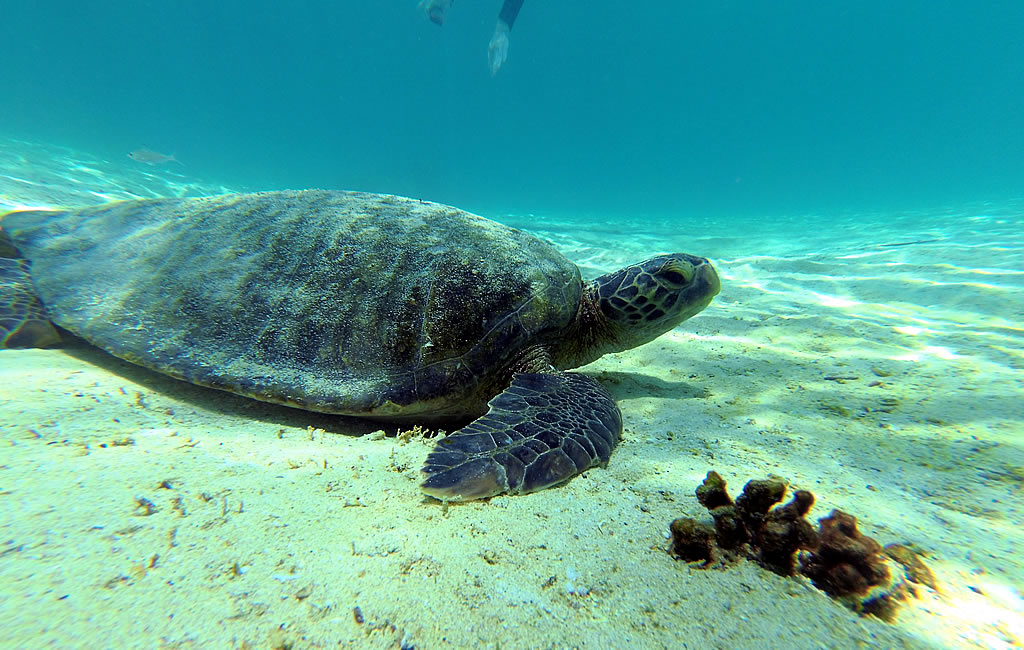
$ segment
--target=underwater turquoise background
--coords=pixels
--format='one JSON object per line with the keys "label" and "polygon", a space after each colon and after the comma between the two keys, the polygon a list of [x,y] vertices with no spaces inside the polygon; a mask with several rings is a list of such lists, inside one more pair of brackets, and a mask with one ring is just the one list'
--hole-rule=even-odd
{"label": "underwater turquoise background", "polygon": [[501,1],[457,0],[443,28],[430,24],[411,0],[275,2],[107,0],[100,2],[5,2],[1,21],[0,135],[56,142],[134,165],[124,154],[141,146],[176,155],[185,165],[168,169],[246,189],[325,187],[390,192],[442,201],[487,215],[541,213],[586,218],[690,217],[735,218],[917,208],[972,201],[1000,201],[1024,194],[1024,1],[1002,1],[714,2],[527,0],[512,32],[510,59],[494,79],[486,69],[486,49]]}

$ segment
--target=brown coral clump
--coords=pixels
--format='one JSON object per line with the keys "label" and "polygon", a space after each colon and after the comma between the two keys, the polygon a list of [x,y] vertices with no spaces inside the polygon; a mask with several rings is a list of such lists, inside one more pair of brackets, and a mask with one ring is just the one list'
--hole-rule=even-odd
{"label": "brown coral clump", "polygon": [[817,532],[806,518],[815,500],[813,494],[804,490],[796,491],[788,504],[772,507],[785,497],[786,482],[776,477],[749,481],[735,502],[729,497],[725,480],[711,470],[696,491],[697,500],[711,513],[715,528],[687,517],[671,522],[672,551],[677,557],[690,562],[702,561],[704,567],[745,557],[755,560],[762,566],[780,575],[794,575],[799,551],[803,551],[800,556],[800,572],[810,578],[814,585],[860,614],[869,614],[892,621],[899,601],[914,593],[917,584],[938,590],[936,580],[917,552],[903,545],[892,544],[883,549],[878,542],[858,531],[855,517],[838,510],[819,520],[821,529]]}
{"label": "brown coral clump", "polygon": [[679,518],[671,522],[670,527],[673,543],[672,550],[677,557],[687,562],[700,562],[709,563],[713,560],[714,529],[708,525],[689,518]]}
{"label": "brown coral clump", "polygon": [[908,587],[903,575],[897,580],[893,580],[881,545],[875,540],[857,531],[856,517],[835,509],[829,517],[820,519],[820,544],[816,551],[805,556],[801,561],[801,572],[812,580],[813,584],[860,614],[871,614],[888,621],[894,618],[899,601],[907,597]]}
{"label": "brown coral clump", "polygon": [[736,501],[736,505],[746,527],[752,532],[759,530],[764,518],[772,507],[784,498],[786,490],[786,482],[776,477],[770,477],[766,479],[748,481]]}
{"label": "brown coral clump", "polygon": [[889,573],[880,555],[882,547],[878,542],[858,531],[855,517],[839,510],[833,510],[829,516],[819,520],[821,528],[819,547],[816,551],[807,555],[801,563],[801,572],[813,581],[815,586],[834,597],[853,595],[865,595],[870,587],[889,581]]}
{"label": "brown coral clump", "polygon": [[749,481],[734,503],[728,493],[726,483],[719,474],[711,470],[696,491],[697,499],[710,513],[714,521],[713,536],[709,537],[707,526],[690,519],[678,519],[672,522],[673,551],[678,557],[704,561],[706,565],[713,559],[735,559],[741,556],[747,556],[773,571],[785,575],[792,575],[795,567],[795,554],[798,550],[812,548],[817,538],[810,523],[804,519],[814,500],[810,492],[798,491],[787,505],[772,509],[786,494],[786,481],[776,477]]}
{"label": "brown coral clump", "polygon": [[793,575],[795,568],[795,551],[814,549],[818,544],[818,536],[813,527],[805,518],[814,502],[814,495],[808,491],[801,490],[796,492],[790,502],[767,513],[758,532],[759,562],[767,568],[780,575]]}
{"label": "brown coral clump", "polygon": [[733,502],[726,489],[726,483],[722,477],[716,472],[712,470],[707,473],[706,477],[700,486],[696,490],[696,497],[699,503],[708,510],[711,511],[721,506],[733,505]]}

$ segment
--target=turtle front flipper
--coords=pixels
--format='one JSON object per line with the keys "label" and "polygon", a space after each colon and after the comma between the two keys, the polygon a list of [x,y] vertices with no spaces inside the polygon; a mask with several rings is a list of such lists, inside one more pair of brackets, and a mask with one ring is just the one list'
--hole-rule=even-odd
{"label": "turtle front flipper", "polygon": [[[47,317],[45,309],[35,294],[29,274],[29,262],[22,258],[0,256],[0,349],[46,347],[60,343],[60,336]],[[5,249],[0,242],[0,254]]]}
{"label": "turtle front flipper", "polygon": [[423,470],[427,477],[421,487],[426,494],[442,500],[468,500],[488,497],[503,493],[528,493],[562,483],[595,465],[605,465],[620,438],[622,429],[621,413],[611,396],[595,379],[577,373],[525,373],[515,375],[509,387],[490,401],[485,415],[439,441],[427,458]]}

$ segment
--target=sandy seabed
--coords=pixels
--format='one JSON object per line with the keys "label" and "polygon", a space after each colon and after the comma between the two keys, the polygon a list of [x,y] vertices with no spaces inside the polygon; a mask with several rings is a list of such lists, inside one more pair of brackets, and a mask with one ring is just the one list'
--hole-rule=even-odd
{"label": "sandy seabed", "polygon": [[[622,406],[626,432],[607,469],[593,469],[564,486],[529,495],[445,506],[419,493],[420,467],[433,441],[384,435],[371,423],[297,411],[183,384],[73,342],[61,349],[0,351],[0,644],[4,647],[275,647],[693,648],[1020,647],[1024,641],[1024,533],[1023,309],[1024,206],[1016,204],[885,218],[865,228],[865,217],[828,219],[826,226],[797,238],[784,220],[736,232],[709,222],[680,233],[668,223],[649,222],[624,239],[621,224],[594,222],[591,227],[523,216],[498,217],[549,238],[590,276],[660,252],[676,250],[711,256],[724,280],[722,294],[704,313],[646,346],[599,360],[581,370],[601,380]],[[861,530],[882,542],[910,543],[923,550],[940,589],[919,587],[892,623],[857,616],[800,578],[782,578],[748,562],[706,571],[676,560],[668,552],[668,523],[681,515],[708,520],[693,491],[712,468],[737,492],[747,480],[776,474],[817,496],[811,520],[838,508],[857,516]],[[149,173],[113,173],[101,162],[66,150],[4,140],[0,149],[0,206],[75,204],[119,197],[218,191]]]}

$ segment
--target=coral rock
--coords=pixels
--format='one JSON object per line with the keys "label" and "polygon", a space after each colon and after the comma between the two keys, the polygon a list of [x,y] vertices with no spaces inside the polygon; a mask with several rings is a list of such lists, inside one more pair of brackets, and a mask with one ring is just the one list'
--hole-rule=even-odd
{"label": "coral rock", "polygon": [[806,491],[797,491],[790,503],[772,510],[772,506],[782,500],[786,491],[786,482],[778,477],[749,481],[735,502],[729,496],[726,483],[719,474],[711,470],[696,491],[697,499],[710,513],[714,521],[714,530],[707,536],[708,527],[701,528],[699,535],[695,532],[698,524],[692,520],[677,520],[672,522],[673,550],[679,557],[708,560],[717,558],[716,549],[722,551],[723,558],[732,561],[743,555],[754,559],[771,570],[784,575],[792,575],[795,568],[795,555],[798,550],[814,548],[817,538],[812,525],[803,518],[815,501],[813,495]]}
{"label": "coral rock", "polygon": [[793,575],[795,567],[795,555],[798,550],[812,550],[818,545],[818,536],[810,523],[805,518],[815,500],[812,493],[802,490],[796,492],[791,501],[784,506],[772,510],[768,512],[758,533],[759,561],[763,566],[780,575]]}
{"label": "coral rock", "polygon": [[687,562],[701,561],[707,563],[713,559],[713,547],[715,531],[708,525],[689,518],[679,518],[671,522],[670,527],[673,544],[672,548],[675,555]]}
{"label": "coral rock", "polygon": [[735,505],[723,505],[709,511],[714,521],[717,544],[722,548],[728,550],[736,549],[750,540],[750,536]]}
{"label": "coral rock", "polygon": [[763,519],[771,507],[783,499],[786,491],[786,482],[778,477],[770,477],[766,479],[749,481],[744,487],[742,493],[736,500],[736,506],[745,524],[750,531],[755,531],[759,529]]}
{"label": "coral rock", "polygon": [[721,506],[732,506],[733,502],[726,490],[726,483],[718,473],[714,471],[709,471],[701,485],[696,489],[696,495],[698,502],[708,510],[712,511]]}
{"label": "coral rock", "polygon": [[815,501],[813,494],[804,490],[796,491],[784,506],[772,507],[784,498],[788,484],[777,477],[749,481],[735,502],[728,495],[726,483],[716,472],[710,471],[696,491],[697,500],[711,513],[715,528],[691,519],[676,519],[671,524],[674,555],[688,561],[703,561],[706,568],[719,560],[732,561],[745,557],[758,561],[760,565],[780,575],[794,575],[799,551],[800,570],[819,588],[860,614],[871,614],[888,621],[894,617],[898,602],[914,592],[913,582],[937,589],[934,577],[915,551],[902,545],[889,545],[883,550],[879,542],[858,532],[855,517],[837,510],[820,520],[820,530],[816,531],[805,518]]}
{"label": "coral rock", "polygon": [[852,595],[865,595],[870,587],[884,583],[889,580],[889,573],[880,555],[882,548],[877,541],[860,533],[856,526],[856,518],[839,510],[833,510],[830,516],[818,520],[821,526],[819,548],[804,558],[800,571],[812,580],[815,585],[833,597]]}
{"label": "coral rock", "polygon": [[898,602],[907,596],[907,582],[901,578],[893,582],[881,544],[857,530],[855,517],[834,509],[830,516],[820,519],[820,541],[818,549],[801,559],[801,572],[812,580],[813,584],[860,614],[871,614],[890,622],[895,615]]}

